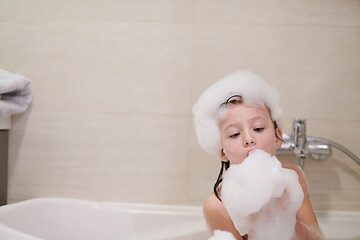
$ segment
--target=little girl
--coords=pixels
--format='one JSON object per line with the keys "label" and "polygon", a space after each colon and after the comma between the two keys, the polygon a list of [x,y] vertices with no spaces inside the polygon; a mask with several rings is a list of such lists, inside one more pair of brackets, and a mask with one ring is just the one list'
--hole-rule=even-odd
{"label": "little girl", "polygon": [[[221,189],[224,172],[232,165],[241,164],[253,150],[261,150],[273,156],[282,144],[282,131],[278,124],[281,111],[279,104],[279,96],[276,90],[265,82],[262,78],[248,71],[238,71],[221,79],[204,91],[193,108],[196,132],[199,144],[205,152],[221,160],[221,169],[217,180],[214,186],[214,192],[206,200],[203,207],[205,219],[211,231],[220,230],[232,233],[236,239],[252,239],[251,234],[247,235],[238,231],[222,201]],[[299,208],[296,213],[296,221],[294,233],[294,239],[322,239],[321,232],[309,197],[305,175],[298,166],[284,165],[282,167],[296,172],[304,196]]]}

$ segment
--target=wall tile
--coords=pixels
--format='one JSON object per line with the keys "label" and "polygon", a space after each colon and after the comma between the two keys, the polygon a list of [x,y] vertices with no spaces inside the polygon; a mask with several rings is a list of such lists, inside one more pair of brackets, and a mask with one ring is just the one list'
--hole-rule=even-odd
{"label": "wall tile", "polygon": [[193,0],[169,1],[156,0],[151,2],[140,0],[122,0],[118,1],[108,0],[97,1],[92,0],[82,1],[59,0],[47,1],[42,0],[36,1],[12,0],[14,1],[2,1],[6,9],[5,13],[10,12],[11,14],[4,15],[0,20],[11,21],[18,21],[65,22],[87,22],[87,23],[120,21],[125,22],[166,22],[187,23],[192,21],[193,17],[192,5]]}
{"label": "wall tile", "polygon": [[[351,151],[358,156],[360,156],[360,151],[358,143],[360,142],[360,121],[348,120],[349,121],[341,120],[321,120],[309,119],[307,122],[307,131],[309,136],[320,137],[331,140],[347,148]],[[337,154],[336,156],[338,158],[344,159],[352,161],[349,157],[344,154],[339,154],[337,153],[341,153],[338,151],[334,151],[334,154]]]}
{"label": "wall tile", "polygon": [[194,125],[192,122],[191,126],[190,145],[189,167],[188,174],[189,174],[188,178],[189,184],[188,189],[189,195],[189,199],[188,201],[194,204],[201,205],[210,194],[213,190],[213,186],[216,180],[219,173],[221,164],[219,160],[206,154],[201,148],[197,142],[197,141],[194,129]]}
{"label": "wall tile", "polygon": [[186,25],[158,24],[61,24],[16,24],[5,26],[8,37],[5,43],[10,52],[5,51],[6,61],[10,61],[16,64],[13,69],[21,72],[31,78],[35,95],[34,111],[59,112],[120,112],[132,113],[136,112],[170,114],[179,113],[183,114],[189,112],[191,47],[191,27]]}
{"label": "wall tile", "polygon": [[302,25],[311,26],[315,25],[328,26],[360,26],[360,18],[358,13],[360,9],[360,4],[356,1],[337,1],[333,0],[301,1],[288,1],[284,0],[268,1],[259,1],[231,0],[226,1],[226,3],[214,0],[210,1],[206,0],[197,0],[195,3],[195,22],[202,24],[232,24],[230,25],[246,24],[257,25],[255,24],[274,25]]}
{"label": "wall tile", "polygon": [[285,117],[297,118],[340,119],[346,120],[351,119],[360,120],[360,109],[352,103],[360,101],[360,83],[357,78],[360,73],[360,69],[356,63],[360,61],[359,29],[353,28],[329,28],[307,27],[269,26],[234,26],[212,25],[197,25],[195,33],[194,68],[193,93],[193,103],[205,88],[223,76],[238,69],[249,69],[262,76],[278,89],[281,96],[281,101]]}
{"label": "wall tile", "polygon": [[331,158],[318,162],[316,160],[306,159],[305,172],[308,182],[310,196],[315,209],[320,210],[331,210],[333,209],[349,211],[353,210],[360,211],[360,205],[359,199],[360,193],[360,173],[359,166],[353,161],[351,161],[345,157],[337,158]]}
{"label": "wall tile", "polygon": [[[138,193],[142,191],[148,192],[150,186],[155,190],[150,194],[153,201],[167,199],[173,202],[179,202],[181,198],[173,199],[174,194],[185,196],[182,186],[186,178],[187,167],[188,150],[189,126],[188,116],[122,115],[39,113],[34,112],[26,118],[22,117],[16,118],[11,133],[9,159],[9,171],[10,199],[22,199],[25,193],[27,198],[56,194],[62,196],[68,196],[81,194],[90,196],[94,198],[112,200],[112,196],[119,196],[119,192],[125,193],[131,184]],[[103,187],[115,193],[104,196],[97,195],[97,191],[90,190],[98,188],[101,193]],[[23,189],[27,185],[35,187],[35,192],[22,192],[17,189]],[[155,191],[159,193],[160,189],[168,189],[163,194],[156,197]],[[169,183],[181,186],[174,189]],[[140,200],[140,196],[135,197]]]}

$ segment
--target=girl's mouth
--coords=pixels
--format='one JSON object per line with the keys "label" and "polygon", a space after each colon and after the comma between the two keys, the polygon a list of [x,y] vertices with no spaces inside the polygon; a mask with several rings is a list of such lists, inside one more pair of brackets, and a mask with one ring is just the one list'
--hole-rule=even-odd
{"label": "girl's mouth", "polygon": [[249,151],[248,149],[247,156],[249,156],[252,151],[256,149],[250,149]]}

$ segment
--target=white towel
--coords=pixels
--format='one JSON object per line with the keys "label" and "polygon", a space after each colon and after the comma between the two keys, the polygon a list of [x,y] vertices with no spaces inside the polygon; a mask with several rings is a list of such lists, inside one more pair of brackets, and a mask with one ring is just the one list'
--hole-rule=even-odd
{"label": "white towel", "polygon": [[32,95],[30,87],[30,80],[24,76],[17,74],[11,73],[4,70],[0,69],[0,118],[6,118],[12,115],[21,113],[26,111],[32,100]]}

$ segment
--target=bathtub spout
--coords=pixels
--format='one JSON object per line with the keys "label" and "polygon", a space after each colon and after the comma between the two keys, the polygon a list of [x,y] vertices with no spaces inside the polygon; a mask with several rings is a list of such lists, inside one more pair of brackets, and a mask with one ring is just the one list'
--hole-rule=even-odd
{"label": "bathtub spout", "polygon": [[293,134],[283,134],[283,143],[281,148],[277,150],[277,155],[288,154],[295,154],[298,160],[298,164],[303,170],[306,157],[309,155],[316,160],[322,160],[326,159],[330,156],[331,152],[331,146],[343,152],[352,159],[360,166],[360,159],[353,153],[349,150],[343,146],[333,141],[326,139],[318,137],[306,137],[306,120],[302,119],[296,119],[293,124]]}
{"label": "bathtub spout", "polygon": [[360,159],[353,153],[349,150],[343,146],[333,141],[327,139],[316,137],[307,137],[307,141],[310,143],[320,143],[328,145],[337,149],[344,153],[357,163],[359,166],[360,164]]}

